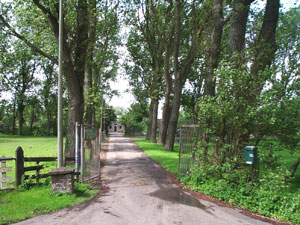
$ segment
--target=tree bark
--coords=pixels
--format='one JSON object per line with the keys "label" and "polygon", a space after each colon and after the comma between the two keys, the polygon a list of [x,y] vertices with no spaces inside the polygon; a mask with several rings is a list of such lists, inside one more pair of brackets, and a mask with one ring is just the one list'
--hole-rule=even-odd
{"label": "tree bark", "polygon": [[158,98],[154,98],[156,99],[153,99],[154,104],[153,105],[152,116],[151,114],[152,118],[152,123],[150,135],[150,141],[156,143],[157,126],[157,121],[158,109],[158,105],[159,103]]}
{"label": "tree bark", "polygon": [[189,48],[187,56],[184,58],[181,64],[179,62],[179,50],[181,31],[181,7],[182,0],[176,0],[176,4],[174,18],[175,23],[174,42],[173,65],[175,78],[174,85],[174,99],[172,103],[172,109],[169,123],[168,127],[167,132],[166,142],[164,146],[165,149],[171,151],[173,150],[178,120],[180,104],[181,101],[182,89],[190,72],[191,67],[197,54],[199,47],[199,37],[200,37],[205,26],[201,26],[199,29],[195,30],[195,27],[193,27],[192,34],[192,39],[190,48]]}
{"label": "tree bark", "polygon": [[17,115],[16,114],[16,97],[14,97],[13,104],[13,111],[12,126],[12,134],[15,135],[16,133],[16,119]]}
{"label": "tree bark", "polygon": [[23,103],[24,102],[20,103],[19,102],[18,107],[19,120],[18,135],[21,136],[23,135],[23,131],[24,117],[24,111],[25,107]]}
{"label": "tree bark", "polygon": [[159,102],[161,85],[162,75],[161,70],[163,62],[163,58],[162,57],[164,48],[160,39],[159,32],[160,34],[159,27],[157,11],[155,4],[151,1],[145,0],[145,10],[143,10],[144,15],[145,19],[145,27],[141,29],[141,31],[145,38],[146,42],[149,47],[149,51],[151,56],[151,63],[153,76],[152,77],[149,89],[150,93],[151,105],[150,105],[148,130],[146,139],[148,139],[152,142],[156,142],[157,127],[157,123],[158,103]]}
{"label": "tree bark", "polygon": [[172,41],[172,37],[174,34],[174,28],[172,24],[172,27],[168,37],[168,41],[167,39],[164,44],[165,45],[164,66],[164,79],[166,84],[166,88],[164,98],[164,103],[162,115],[162,119],[159,132],[158,144],[163,145],[165,144],[166,140],[167,132],[170,116],[170,110],[171,112],[170,104],[170,100],[172,89],[172,80],[170,72],[170,59],[171,53],[170,55]]}
{"label": "tree bark", "polygon": [[207,60],[206,75],[205,73],[204,95],[207,96],[213,96],[215,95],[215,91],[216,81],[214,77],[214,70],[218,67],[221,48],[221,42],[223,30],[224,21],[223,16],[223,0],[212,0],[211,6],[212,8],[212,28],[210,41]]}
{"label": "tree bark", "polygon": [[35,103],[33,103],[32,106],[31,116],[30,125],[30,137],[32,135],[33,131],[33,126],[35,118]]}
{"label": "tree bark", "polygon": [[244,49],[245,45],[245,40],[246,26],[248,19],[250,4],[255,0],[235,0],[234,5],[233,14],[230,20],[229,44],[230,55],[231,55],[235,52],[240,52]]}
{"label": "tree bark", "polygon": [[166,90],[164,104],[162,115],[162,119],[160,127],[159,132],[158,144],[163,145],[164,145],[166,141],[167,131],[170,117],[171,109],[172,111],[170,104],[171,104],[170,99],[170,89],[169,91],[167,87]]}
{"label": "tree bark", "polygon": [[95,11],[96,11],[96,0],[89,0],[89,25],[90,23],[88,34],[88,47],[86,65],[85,71],[84,88],[85,110],[85,122],[88,124],[93,124],[95,120],[94,117],[94,104],[91,99],[93,84],[93,67],[94,49],[96,38],[96,33],[97,19]]}
{"label": "tree bark", "polygon": [[254,60],[251,67],[251,73],[253,77],[257,82],[257,85],[254,91],[254,96],[258,95],[261,91],[266,78],[259,77],[259,71],[264,71],[266,67],[270,66],[273,60],[276,49],[276,30],[279,16],[280,0],[268,0],[267,2],[262,26],[257,39],[254,44]]}
{"label": "tree bark", "polygon": [[173,151],[176,133],[178,120],[179,115],[179,111],[182,93],[182,84],[180,80],[179,79],[175,79],[174,90],[174,98],[172,104],[172,109],[169,122],[167,131],[167,135],[165,145],[165,149],[171,151]]}
{"label": "tree bark", "polygon": [[153,116],[154,105],[154,101],[151,99],[149,110],[149,118],[147,132],[146,136],[146,140],[150,140],[151,136],[151,130],[153,121],[153,117],[152,114]]}

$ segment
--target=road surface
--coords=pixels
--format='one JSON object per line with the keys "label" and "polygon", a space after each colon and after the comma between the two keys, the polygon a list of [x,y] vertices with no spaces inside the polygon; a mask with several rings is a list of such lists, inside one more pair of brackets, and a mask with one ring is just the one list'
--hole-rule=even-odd
{"label": "road surface", "polygon": [[43,215],[17,223],[21,225],[28,225],[41,224],[50,225],[54,224],[91,225],[199,225],[262,225],[267,223],[249,217],[243,214],[240,210],[219,206],[211,202],[195,198],[184,192],[173,183],[165,171],[155,163],[133,143],[130,139],[115,134],[110,137],[109,146],[109,150],[106,155],[106,162],[102,172],[102,179],[109,188],[108,192],[104,195],[98,197],[86,204],[66,209],[60,210],[59,212]]}

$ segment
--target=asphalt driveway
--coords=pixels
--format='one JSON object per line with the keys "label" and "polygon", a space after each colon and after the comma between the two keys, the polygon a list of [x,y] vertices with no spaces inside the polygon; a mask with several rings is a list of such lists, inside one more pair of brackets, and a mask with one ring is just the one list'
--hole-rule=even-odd
{"label": "asphalt driveway", "polygon": [[77,206],[54,213],[39,216],[17,223],[24,225],[43,224],[47,225],[54,224],[88,224],[92,225],[96,224],[111,225],[198,225],[224,225],[269,224],[249,217],[243,214],[240,210],[219,206],[211,202],[196,198],[183,191],[173,183],[167,173],[159,166],[154,162],[129,139],[116,134],[110,136],[109,145],[109,150],[106,155],[106,161],[102,171],[102,179],[105,184],[109,188],[106,194],[98,197],[84,205]]}

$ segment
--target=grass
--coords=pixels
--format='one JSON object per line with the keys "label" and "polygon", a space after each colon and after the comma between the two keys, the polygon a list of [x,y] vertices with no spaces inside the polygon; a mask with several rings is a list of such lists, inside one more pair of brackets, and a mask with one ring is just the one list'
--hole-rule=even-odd
{"label": "grass", "polygon": [[1,134],[0,137],[0,156],[4,155],[8,157],[15,157],[15,151],[19,145],[20,146],[21,146],[24,151],[24,156],[27,157],[31,156],[32,157],[42,156],[47,157],[55,157],[57,154],[57,137],[37,137],[19,136],[5,135]]}
{"label": "grass", "polygon": [[37,215],[56,211],[62,208],[79,204],[91,198],[96,195],[100,191],[92,190],[90,189],[89,185],[85,184],[75,184],[75,194],[52,194],[50,185],[43,185],[34,187],[28,190],[18,190],[11,192],[0,192],[0,224],[4,224],[11,223],[33,217]]}
{"label": "grass", "polygon": [[[264,148],[268,149],[270,145],[273,150],[275,156],[279,157],[280,164],[288,170],[290,169],[290,168],[296,161],[300,156],[300,150],[296,150],[292,151],[287,149],[277,141],[272,139],[267,139],[261,141],[258,147],[258,151],[259,150]],[[294,179],[291,182],[290,189],[293,193],[294,192],[300,191],[300,166],[299,166],[294,175]]]}
{"label": "grass", "polygon": [[[57,137],[40,137],[18,136],[0,134],[0,156],[15,157],[15,152],[18,146],[21,146],[24,152],[25,157],[57,157]],[[41,162],[40,165],[44,165],[45,169],[41,170],[41,173],[46,173],[57,167],[56,162]],[[11,177],[15,180],[15,175],[14,171],[15,163],[14,161],[7,162],[7,167],[12,167],[13,171],[6,174]],[[27,162],[24,166],[32,166],[37,165],[33,162]],[[34,171],[30,172],[26,172],[27,175],[34,174]]]}
{"label": "grass", "polygon": [[178,159],[179,145],[175,143],[174,150],[175,151],[168,151],[164,150],[163,146],[161,146],[155,143],[153,143],[147,140],[136,140],[138,141],[134,141],[147,155],[160,164],[168,171],[172,172],[172,173],[176,174],[178,170]]}
{"label": "grass", "polygon": [[[70,195],[64,194],[52,194],[50,185],[37,185],[27,190],[19,188],[13,191],[0,191],[0,224],[6,224],[26,219],[41,214],[56,211],[63,208],[81,203],[91,198],[97,194],[100,190],[91,190],[90,186],[86,184],[75,184],[75,193]],[[24,151],[24,157],[57,157],[57,137],[25,137],[5,135],[0,134],[0,156],[15,157],[15,151],[19,145]],[[56,162],[39,163],[44,165],[45,169],[41,170],[41,173],[45,173],[57,167]],[[7,167],[15,167],[15,161],[11,161],[7,163]],[[15,177],[14,168],[12,172],[7,173],[7,176]],[[31,166],[36,164],[34,163],[25,163],[25,166]],[[26,174],[30,174],[30,172],[26,172]],[[30,180],[25,182],[30,183]]]}

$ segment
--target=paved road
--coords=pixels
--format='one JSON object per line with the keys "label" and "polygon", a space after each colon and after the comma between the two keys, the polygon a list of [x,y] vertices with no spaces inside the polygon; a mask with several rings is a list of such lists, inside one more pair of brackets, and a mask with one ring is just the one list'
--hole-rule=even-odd
{"label": "paved road", "polygon": [[75,225],[79,224],[98,225],[175,225],[243,225],[254,224],[261,225],[267,223],[245,216],[238,210],[219,206],[213,203],[206,201],[197,199],[182,191],[174,184],[171,181],[167,174],[144,153],[139,150],[137,146],[128,139],[116,134],[110,137],[109,150],[103,170],[102,178],[109,187],[109,191],[105,195],[98,198],[83,207],[83,205],[69,209],[65,209],[58,212],[39,216],[31,219],[26,220],[18,224],[26,225],[43,224],[70,224]]}

